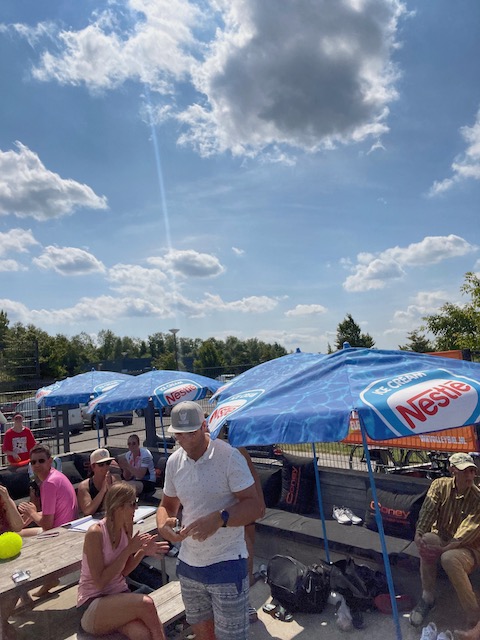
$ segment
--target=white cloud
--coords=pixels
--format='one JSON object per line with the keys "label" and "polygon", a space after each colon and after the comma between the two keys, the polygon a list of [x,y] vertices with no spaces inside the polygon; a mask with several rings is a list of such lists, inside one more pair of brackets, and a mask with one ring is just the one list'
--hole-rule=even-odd
{"label": "white cloud", "polygon": [[150,299],[161,299],[166,296],[168,289],[168,279],[165,273],[159,269],[153,268],[146,268],[139,265],[117,264],[108,270],[108,279],[112,285],[113,289],[125,295],[137,295]]}
{"label": "white cloud", "polygon": [[12,259],[2,259],[0,262],[0,272],[8,272],[27,271],[27,268],[16,261]]}
{"label": "white cloud", "polygon": [[57,32],[57,28],[53,22],[43,22],[35,25],[16,23],[10,24],[0,23],[0,33],[10,34],[11,32],[15,32],[26,40],[32,48],[36,47],[40,41],[46,38],[54,39]]}
{"label": "white cloud", "polygon": [[[376,255],[369,253],[360,253],[357,257],[357,264],[351,267],[353,274],[347,277],[342,286],[348,291],[357,292],[384,288],[388,281],[402,278],[406,272],[406,268],[414,266],[435,264],[446,259],[462,256],[477,250],[476,246],[469,243],[461,237],[451,234],[447,236],[435,236],[425,237],[420,243],[413,243],[405,247],[396,247],[390,248]],[[342,260],[343,265],[348,266],[348,261]]]}
{"label": "white cloud", "polygon": [[[197,3],[180,0],[128,0],[129,15],[112,3],[107,11],[94,14],[88,26],[78,31],[59,31],[57,43],[61,53],[45,51],[33,73],[38,80],[55,80],[64,84],[84,84],[93,91],[114,89],[129,79],[147,84],[154,91],[164,94],[156,109],[160,121],[175,117],[185,127],[178,142],[191,145],[203,156],[228,151],[235,155],[253,156],[261,152],[275,163],[292,161],[281,145],[312,151],[332,148],[338,144],[358,142],[370,137],[376,140],[387,130],[388,105],[397,97],[395,85],[398,75],[391,58],[396,46],[398,21],[406,12],[402,0],[370,0],[363,2],[316,0],[282,0],[280,12],[277,0],[213,0]],[[178,105],[166,95],[174,90],[175,81],[190,82],[197,94],[188,105]],[[198,29],[203,17],[200,7],[216,17],[217,30]]]}
{"label": "white cloud", "polygon": [[62,275],[82,275],[97,272],[105,272],[105,268],[102,262],[90,253],[82,249],[70,247],[47,246],[39,257],[33,259],[34,264],[42,269],[48,270],[52,270]]}
{"label": "white cloud", "polygon": [[223,273],[225,270],[216,257],[210,254],[202,253],[192,250],[176,250],[172,249],[162,258],[151,258],[147,261],[151,264],[158,265],[175,274],[188,278],[192,277],[203,278],[215,277]]}
{"label": "white cloud", "polygon": [[112,89],[131,79],[147,85],[155,91],[167,94],[172,91],[171,80],[183,80],[194,60],[188,49],[197,47],[191,31],[201,20],[200,10],[186,0],[129,0],[126,13],[120,5],[116,14],[114,4],[108,10],[95,14],[88,26],[78,31],[64,30],[59,32],[58,37],[61,53],[53,54],[48,51],[44,52],[38,65],[33,71],[34,77],[40,80],[55,80],[62,84],[78,85],[83,83],[92,91]]}
{"label": "white cloud", "polygon": [[257,332],[256,336],[260,340],[270,343],[276,342],[284,347],[288,351],[295,351],[298,346],[302,344],[302,351],[314,353],[323,352],[327,351],[327,344],[332,340],[327,333],[319,334],[318,329],[297,329],[295,330],[261,330]]}
{"label": "white cloud", "polygon": [[30,246],[34,246],[39,244],[35,239],[31,231],[18,228],[11,229],[7,232],[0,232],[0,257],[1,257],[10,253],[27,253]]}
{"label": "white cloud", "polygon": [[0,299],[0,308],[7,312],[9,319],[27,324],[32,323],[38,326],[51,325],[75,326],[83,322],[94,321],[102,323],[113,323],[120,317],[169,317],[164,312],[163,308],[141,298],[135,297],[129,297],[119,298],[106,295],[97,297],[83,297],[74,306],[61,309],[30,309],[21,303],[6,299]]}
{"label": "white cloud", "polygon": [[449,300],[449,295],[444,291],[436,291],[426,292],[422,291],[417,293],[412,299],[411,303],[403,310],[397,310],[394,314],[394,320],[402,324],[407,324],[411,326],[421,321],[423,316],[432,314],[437,312],[442,305]]}
{"label": "white cloud", "polygon": [[234,311],[244,313],[264,313],[272,310],[278,305],[278,301],[276,299],[266,296],[251,296],[229,302],[225,302],[220,296],[206,293],[203,305],[205,309],[217,311]]}
{"label": "white cloud", "polygon": [[73,213],[76,208],[83,207],[97,209],[107,209],[107,198],[97,196],[92,189],[71,179],[64,179],[57,174],[48,170],[42,163],[37,154],[21,143],[16,142],[17,151],[0,151],[0,215],[13,214],[20,218],[31,217],[39,221],[43,221]]}
{"label": "white cloud", "polygon": [[452,176],[443,180],[438,182],[434,182],[429,192],[429,196],[434,196],[444,193],[456,185],[468,179],[473,179],[480,180],[480,109],[477,113],[476,120],[472,127],[466,126],[460,129],[460,133],[467,145],[465,151],[456,158],[451,166],[452,172]]}
{"label": "white cloud", "polygon": [[[151,297],[138,286],[136,290],[119,296],[105,295],[94,297],[82,297],[74,306],[55,309],[30,309],[22,303],[7,299],[0,299],[0,306],[8,315],[11,321],[18,321],[26,324],[31,323],[39,326],[50,325],[77,326],[83,322],[93,321],[103,323],[113,323],[122,318],[147,318],[151,317],[163,319],[176,317],[180,314],[193,318],[204,317],[207,313],[228,312],[253,313],[263,313],[272,309],[277,305],[277,301],[265,296],[253,296],[236,301],[226,302],[219,297],[207,294],[197,301],[192,301],[177,292],[163,290],[163,295]],[[122,271],[118,268],[117,275]],[[127,274],[127,268],[122,272]]]}
{"label": "white cloud", "polygon": [[290,317],[302,316],[317,315],[323,314],[327,312],[327,310],[324,306],[316,304],[310,304],[308,305],[304,304],[300,304],[295,306],[296,307],[285,312],[285,316]]}
{"label": "white cloud", "polygon": [[232,247],[232,250],[235,255],[240,256],[244,255],[245,254],[245,250],[236,247]]}

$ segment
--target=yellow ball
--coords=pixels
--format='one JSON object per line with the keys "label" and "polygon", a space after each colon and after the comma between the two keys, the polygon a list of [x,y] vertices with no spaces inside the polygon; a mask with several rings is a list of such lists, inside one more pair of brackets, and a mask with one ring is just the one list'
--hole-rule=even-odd
{"label": "yellow ball", "polygon": [[0,559],[6,559],[14,557],[19,554],[22,547],[23,542],[22,538],[18,533],[12,532],[7,532],[0,535]]}

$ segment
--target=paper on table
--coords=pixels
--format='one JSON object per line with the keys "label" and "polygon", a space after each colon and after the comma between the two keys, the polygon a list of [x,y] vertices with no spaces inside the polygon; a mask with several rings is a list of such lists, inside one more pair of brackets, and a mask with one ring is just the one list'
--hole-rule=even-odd
{"label": "paper on table", "polygon": [[69,522],[62,526],[67,527],[71,530],[85,532],[96,523],[99,522],[100,518],[95,518],[91,515]]}
{"label": "paper on table", "polygon": [[[83,517],[63,525],[74,531],[81,531],[86,532],[92,526],[100,521],[101,516],[94,517],[90,515],[90,516]],[[146,518],[156,512],[156,507],[152,506],[138,506],[135,511],[133,522],[136,523]]]}
{"label": "paper on table", "polygon": [[138,506],[136,509],[134,517],[134,523],[138,523],[141,519],[142,520],[155,513],[157,509],[157,507],[153,506]]}

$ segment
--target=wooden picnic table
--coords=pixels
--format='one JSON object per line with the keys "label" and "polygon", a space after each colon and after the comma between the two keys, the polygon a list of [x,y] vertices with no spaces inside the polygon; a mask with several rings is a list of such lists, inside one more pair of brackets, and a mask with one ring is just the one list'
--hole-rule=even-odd
{"label": "wooden picnic table", "polygon": [[[6,613],[4,610],[5,602],[10,596],[14,595],[19,598],[36,587],[74,572],[80,569],[85,533],[78,531],[74,531],[64,527],[59,527],[48,532],[59,532],[54,536],[24,538],[20,554],[12,559],[0,561],[0,640],[3,640],[3,624]],[[143,533],[151,533],[156,532],[156,522],[153,514],[133,526],[135,531],[139,530]],[[31,573],[29,580],[21,583],[15,584],[10,576],[18,570],[27,570]]]}

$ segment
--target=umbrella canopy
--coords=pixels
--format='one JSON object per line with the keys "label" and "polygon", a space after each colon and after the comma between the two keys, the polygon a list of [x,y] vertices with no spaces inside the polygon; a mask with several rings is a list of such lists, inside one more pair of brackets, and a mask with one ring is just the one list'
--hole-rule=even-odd
{"label": "umbrella canopy", "polygon": [[92,398],[116,387],[123,382],[132,378],[132,376],[116,372],[91,370],[92,371],[76,375],[42,388],[37,391],[35,398],[38,404],[44,399],[46,406],[58,406],[72,404],[88,403]]}
{"label": "umbrella canopy", "polygon": [[159,409],[166,406],[171,406],[183,400],[198,400],[204,398],[209,391],[213,393],[221,386],[220,382],[207,377],[187,372],[164,370],[154,370],[131,378],[119,387],[95,399],[90,403],[88,411],[106,414],[128,410],[147,408],[150,399],[152,399],[154,406]]}
{"label": "umbrella canopy", "polygon": [[297,353],[274,360],[249,370],[221,389],[217,395],[218,405],[209,418],[209,428],[214,438],[227,421],[229,426],[229,440],[233,446],[262,445],[277,442],[289,444],[342,441],[347,435],[351,412],[356,411],[370,438],[379,440],[426,433],[480,422],[480,364],[405,351],[391,351],[356,348],[347,348],[327,356]]}

